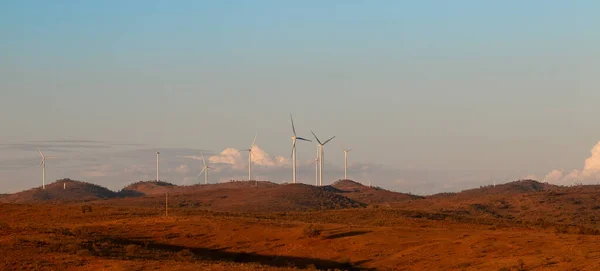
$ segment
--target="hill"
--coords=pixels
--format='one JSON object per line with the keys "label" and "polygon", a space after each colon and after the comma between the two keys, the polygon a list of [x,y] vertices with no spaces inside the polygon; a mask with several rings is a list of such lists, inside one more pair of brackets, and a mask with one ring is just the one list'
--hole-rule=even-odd
{"label": "hill", "polygon": [[346,180],[340,180],[331,185],[331,186],[337,194],[345,196],[354,200],[368,204],[396,203],[411,200],[422,199],[423,197],[419,196],[395,192],[376,187],[366,186],[355,181],[344,179]]}
{"label": "hill", "polygon": [[8,195],[4,197],[0,198],[0,202],[5,203],[32,203],[55,202],[71,202],[90,201],[117,197],[119,194],[99,185],[68,179],[61,179],[47,185],[45,189],[39,187]]}
{"label": "hill", "polygon": [[[238,182],[202,186],[203,188],[197,188],[193,187],[184,193],[177,193],[179,188],[171,190],[173,194],[169,194],[169,204],[175,208],[195,208],[218,211],[239,212],[277,212],[322,210],[352,208],[365,207],[365,204],[329,191],[323,187],[317,187],[304,184],[285,184],[279,185],[268,183],[263,183],[257,187],[253,186],[247,187],[251,182]],[[122,206],[155,206],[159,208],[164,205],[165,198],[164,194],[143,197],[115,199],[99,203]]]}
{"label": "hill", "polygon": [[175,185],[167,182],[161,181],[139,181],[141,182],[136,182],[124,187],[120,192],[128,194],[133,194],[138,193],[142,195],[150,195],[163,194],[163,195],[167,192],[171,192],[174,188],[178,187]]}
{"label": "hill", "polygon": [[185,186],[180,186],[161,181],[158,182],[154,181],[141,181],[130,184],[121,190],[122,193],[126,194],[155,195],[164,195],[165,193],[178,194],[194,193],[203,191],[223,189],[242,189],[253,188],[257,186],[261,188],[278,186],[278,184],[262,181],[257,182],[253,181],[233,181],[214,184],[200,184]]}
{"label": "hill", "polygon": [[430,198],[455,196],[459,196],[464,199],[469,198],[485,197],[491,195],[512,195],[546,191],[558,189],[560,186],[550,184],[528,179],[524,179],[502,184],[483,186],[479,188],[470,189],[455,193],[442,193],[430,196]]}

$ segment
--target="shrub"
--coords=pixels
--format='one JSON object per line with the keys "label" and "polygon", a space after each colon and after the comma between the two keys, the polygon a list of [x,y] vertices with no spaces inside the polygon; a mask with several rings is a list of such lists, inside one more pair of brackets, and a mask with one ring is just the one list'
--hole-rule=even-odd
{"label": "shrub", "polygon": [[10,225],[6,222],[0,222],[0,230],[9,230],[11,229]]}
{"label": "shrub", "polygon": [[141,249],[140,250],[140,246],[134,244],[130,244],[126,246],[125,247],[125,256],[129,258],[133,258],[137,256],[138,256],[139,253]]}
{"label": "shrub", "polygon": [[323,231],[323,226],[311,224],[304,228],[303,232],[304,236],[308,237],[309,238],[313,238],[319,236],[320,236]]}
{"label": "shrub", "polygon": [[76,254],[76,255],[81,256],[89,256],[90,254],[90,252],[86,249],[81,249],[77,251]]}
{"label": "shrub", "polygon": [[570,228],[566,225],[556,225],[555,228],[555,232],[558,233],[568,233],[569,229]]}
{"label": "shrub", "polygon": [[194,260],[195,256],[191,251],[187,249],[184,249],[176,253],[176,259],[180,261],[190,261]]}
{"label": "shrub", "polygon": [[63,251],[72,254],[76,254],[81,250],[81,246],[77,244],[71,243],[69,243],[63,247]]}
{"label": "shrub", "polygon": [[517,269],[519,271],[523,271],[527,270],[525,268],[525,264],[523,260],[521,259],[519,259]]}
{"label": "shrub", "polygon": [[92,207],[89,205],[82,205],[81,207],[82,213],[91,212],[92,212]]}
{"label": "shrub", "polygon": [[90,233],[90,231],[88,227],[84,226],[79,226],[75,228],[71,231],[75,236],[78,236],[84,238],[89,237]]}

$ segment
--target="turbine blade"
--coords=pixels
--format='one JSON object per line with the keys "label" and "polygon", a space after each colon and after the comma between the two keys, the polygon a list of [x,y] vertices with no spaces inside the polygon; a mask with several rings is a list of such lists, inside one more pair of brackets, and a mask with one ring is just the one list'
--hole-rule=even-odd
{"label": "turbine blade", "polygon": [[294,137],[296,134],[295,128],[294,124],[293,119],[291,114],[290,112],[290,117],[293,130]]}
{"label": "turbine blade", "polygon": [[335,136],[332,137],[326,141],[321,145],[324,145],[328,143],[328,142],[335,138]]}
{"label": "turbine blade", "polygon": [[38,150],[42,158],[44,158],[44,157],[43,153],[39,148],[38,146]]}
{"label": "turbine blade", "polygon": [[296,138],[296,139],[305,141],[312,142],[312,140],[307,139],[299,137]]}
{"label": "turbine blade", "polygon": [[256,132],[254,139],[250,148],[250,151],[252,149],[255,144],[257,138],[257,134]]}
{"label": "turbine blade", "polygon": [[204,166],[206,166],[206,163],[202,152],[201,151],[201,156]]}
{"label": "turbine blade", "polygon": [[321,141],[320,141],[313,131],[311,129],[311,132],[317,141],[318,143],[322,145]]}
{"label": "turbine blade", "polygon": [[41,167],[43,165],[44,161],[44,159],[42,159],[39,166]]}
{"label": "turbine blade", "polygon": [[205,173],[203,172],[207,169],[205,168],[207,167],[203,168],[201,172],[200,172],[198,176],[200,176],[200,174]]}

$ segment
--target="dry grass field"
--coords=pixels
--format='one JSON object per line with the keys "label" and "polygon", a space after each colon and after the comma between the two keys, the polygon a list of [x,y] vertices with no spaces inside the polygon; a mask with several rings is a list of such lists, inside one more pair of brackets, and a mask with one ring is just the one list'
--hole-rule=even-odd
{"label": "dry grass field", "polygon": [[[19,203],[1,203],[0,211],[0,270],[332,270],[600,270],[600,238],[596,221],[600,203],[599,188],[594,186],[570,187],[553,187],[530,181],[519,181],[495,187],[485,187],[459,193],[419,197],[366,187],[350,181],[341,181],[330,187],[319,188],[303,185],[278,185],[265,183],[256,187],[241,184],[206,187],[187,194],[183,188],[170,187],[169,216],[165,216],[164,195],[152,193],[134,196],[116,195],[92,198],[77,187],[79,200],[52,199],[47,196],[34,198],[30,194],[41,193],[52,195],[60,192],[50,185],[46,192],[26,192],[21,200],[18,194],[2,197]],[[93,195],[98,194],[97,188],[93,188]]]}

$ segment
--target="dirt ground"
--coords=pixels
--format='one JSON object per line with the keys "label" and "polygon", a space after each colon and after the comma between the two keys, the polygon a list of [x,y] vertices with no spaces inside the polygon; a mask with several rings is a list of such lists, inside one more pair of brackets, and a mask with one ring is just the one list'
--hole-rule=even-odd
{"label": "dirt ground", "polygon": [[[361,223],[360,217],[368,217],[369,209],[347,210],[342,214],[356,218],[349,223],[335,211],[297,213],[281,219],[275,217],[215,213],[207,211],[192,213],[175,210],[167,217],[153,209],[98,206],[84,213],[80,205],[15,205],[5,204],[0,206],[0,270],[283,270],[298,269],[321,270],[567,270],[600,270],[600,235],[564,234],[548,229],[505,227],[411,218],[388,218],[396,224],[377,226],[372,223]],[[332,224],[328,218],[334,217],[341,221]]]}

